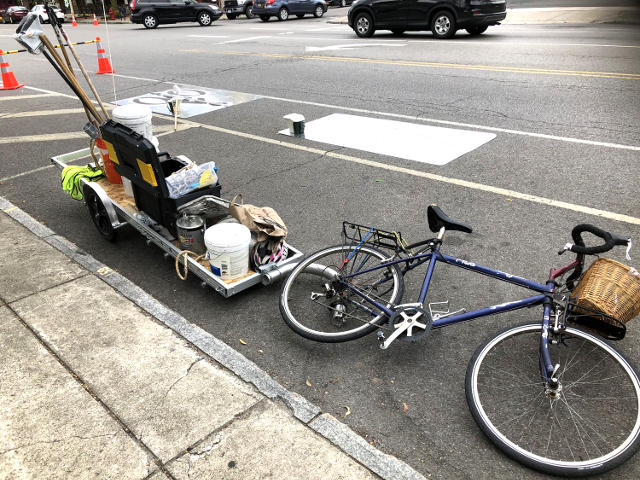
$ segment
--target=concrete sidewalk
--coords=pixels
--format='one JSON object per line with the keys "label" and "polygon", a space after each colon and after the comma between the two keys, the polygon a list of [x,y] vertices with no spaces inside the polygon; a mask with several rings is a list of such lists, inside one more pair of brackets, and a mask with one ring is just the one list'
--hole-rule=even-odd
{"label": "concrete sidewalk", "polygon": [[[640,8],[636,7],[575,7],[573,8],[529,8],[507,9],[507,16],[505,20],[500,23],[509,25],[546,24],[578,24],[611,23],[640,24]],[[347,16],[330,19],[327,23],[347,24]]]}
{"label": "concrete sidewalk", "polygon": [[245,357],[168,309],[125,279],[0,197],[0,401],[0,478],[69,479],[77,478],[124,479],[243,479],[284,478],[325,479],[417,479],[425,477],[393,457],[383,454],[341,423],[295,393],[286,390]]}

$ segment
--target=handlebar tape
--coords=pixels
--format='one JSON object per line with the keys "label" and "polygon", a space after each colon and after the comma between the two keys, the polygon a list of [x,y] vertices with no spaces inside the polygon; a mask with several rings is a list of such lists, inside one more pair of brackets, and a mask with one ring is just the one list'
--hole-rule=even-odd
{"label": "handlebar tape", "polygon": [[[624,244],[622,237],[617,235],[613,238],[612,234],[590,224],[581,224],[574,227],[571,234],[575,244],[571,246],[570,250],[579,254],[592,254],[603,253],[612,249],[616,245],[626,245],[628,239],[624,239]],[[582,238],[582,233],[589,232],[590,233],[602,239],[605,243],[601,245],[592,247],[586,247]]]}

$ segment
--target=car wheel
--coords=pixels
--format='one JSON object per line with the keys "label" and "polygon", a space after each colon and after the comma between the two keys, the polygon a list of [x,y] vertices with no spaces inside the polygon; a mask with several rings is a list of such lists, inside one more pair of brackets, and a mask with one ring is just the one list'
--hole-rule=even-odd
{"label": "car wheel", "polygon": [[314,14],[313,12],[314,17],[319,18],[323,16],[324,12],[323,6],[319,4],[315,7]]}
{"label": "car wheel", "polygon": [[404,34],[405,30],[401,29],[393,29],[392,31],[393,35],[398,36],[400,36]]}
{"label": "car wheel", "polygon": [[472,36],[477,36],[483,33],[487,30],[488,26],[479,26],[477,27],[471,27],[466,29],[467,32]]}
{"label": "car wheel", "polygon": [[440,39],[445,39],[453,37],[456,31],[456,23],[454,15],[451,12],[443,10],[436,13],[433,18],[431,24],[431,29],[434,37]]}
{"label": "car wheel", "polygon": [[264,22],[268,22],[270,18],[270,16],[265,14],[261,14],[263,15],[260,15],[260,19]]}
{"label": "car wheel", "polygon": [[340,0],[340,7],[344,8],[344,6],[345,8],[347,4],[346,0]]}
{"label": "car wheel", "polygon": [[248,19],[252,19],[255,18],[255,14],[253,14],[253,4],[251,4],[245,8],[245,14]]}
{"label": "car wheel", "polygon": [[283,7],[279,10],[278,15],[278,20],[281,21],[286,21],[289,17],[289,11],[284,7]]}
{"label": "car wheel", "polygon": [[296,17],[300,19],[304,17],[306,15],[303,13],[301,14],[296,14]]}
{"label": "car wheel", "polygon": [[158,20],[156,16],[151,14],[150,14],[143,16],[143,24],[146,28],[150,29],[154,29],[157,28],[158,24]]}
{"label": "car wheel", "polygon": [[355,33],[360,37],[365,38],[370,37],[374,34],[374,29],[373,22],[371,16],[367,13],[362,12],[356,15],[354,22],[355,29]]}
{"label": "car wheel", "polygon": [[232,13],[227,13],[226,15],[229,20],[233,20],[236,19],[237,15],[238,14]]}
{"label": "car wheel", "polygon": [[211,25],[213,21],[211,16],[208,12],[204,11],[199,13],[197,19],[198,23],[202,26],[209,26]]}

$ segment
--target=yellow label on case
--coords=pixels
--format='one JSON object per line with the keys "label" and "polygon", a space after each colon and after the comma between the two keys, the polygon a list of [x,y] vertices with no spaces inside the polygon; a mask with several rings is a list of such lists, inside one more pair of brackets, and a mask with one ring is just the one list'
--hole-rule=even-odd
{"label": "yellow label on case", "polygon": [[104,141],[106,148],[108,152],[109,158],[112,162],[119,165],[120,164],[116,154],[113,146],[110,142]]}
{"label": "yellow label on case", "polygon": [[155,187],[158,186],[155,175],[153,171],[152,165],[147,163],[142,162],[140,159],[136,159],[141,174],[144,181]]}

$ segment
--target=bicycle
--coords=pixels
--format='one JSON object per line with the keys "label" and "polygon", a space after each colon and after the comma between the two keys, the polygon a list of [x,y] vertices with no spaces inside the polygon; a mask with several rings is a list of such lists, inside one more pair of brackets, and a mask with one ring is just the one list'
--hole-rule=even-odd
{"label": "bicycle", "polygon": [[[640,378],[637,371],[625,357],[601,337],[616,339],[624,337],[625,325],[614,316],[578,304],[570,295],[582,273],[585,256],[605,252],[617,245],[631,245],[631,239],[609,233],[591,225],[579,225],[572,230],[573,244],[566,245],[559,253],[576,252],[576,259],[561,268],[552,269],[546,284],[539,283],[444,254],[441,249],[446,230],[472,233],[472,228],[445,215],[439,207],[428,207],[428,227],[437,237],[408,245],[401,234],[347,222],[343,222],[343,244],[321,250],[309,256],[295,267],[283,285],[280,298],[280,311],[288,326],[305,338],[321,342],[343,342],[359,338],[376,330],[381,349],[386,349],[396,340],[415,341],[427,336],[431,330],[482,317],[542,305],[542,321],[507,328],[482,344],[470,360],[465,379],[466,397],[472,416],[489,439],[508,456],[529,467],[554,475],[581,476],[596,474],[614,468],[630,458],[640,447]],[[471,311],[449,311],[448,302],[424,304],[435,267],[439,261],[531,290],[535,294],[525,298]],[[416,302],[401,303],[406,273],[426,263],[427,270]],[[587,232],[601,238],[605,244],[586,248],[581,235]]]}

